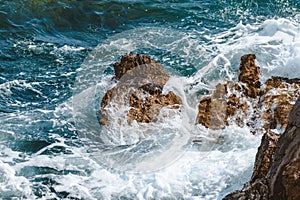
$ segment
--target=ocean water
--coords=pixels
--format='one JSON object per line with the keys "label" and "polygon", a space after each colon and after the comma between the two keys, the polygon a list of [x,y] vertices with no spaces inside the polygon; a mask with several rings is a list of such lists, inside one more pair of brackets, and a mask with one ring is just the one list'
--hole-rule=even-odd
{"label": "ocean water", "polygon": [[[220,199],[233,190],[241,188],[251,175],[256,152],[260,142],[261,134],[252,135],[247,127],[240,128],[234,124],[220,131],[212,131],[194,123],[197,111],[197,99],[211,92],[215,85],[226,80],[236,81],[240,57],[245,54],[256,53],[256,64],[261,67],[263,81],[274,75],[296,78],[300,78],[300,4],[298,0],[230,1],[221,0],[203,1],[152,1],[142,0],[94,1],[78,1],[24,0],[0,1],[0,199],[167,199]],[[118,119],[123,117],[125,110],[119,109],[114,110],[113,126],[103,127],[98,124],[99,103],[106,91],[114,85],[112,64],[120,59],[121,55],[131,52],[148,54],[164,65],[165,69],[171,76],[163,92],[172,90],[183,99],[182,112],[162,111],[160,120],[156,124],[117,123]],[[200,141],[194,145],[193,139]]]}

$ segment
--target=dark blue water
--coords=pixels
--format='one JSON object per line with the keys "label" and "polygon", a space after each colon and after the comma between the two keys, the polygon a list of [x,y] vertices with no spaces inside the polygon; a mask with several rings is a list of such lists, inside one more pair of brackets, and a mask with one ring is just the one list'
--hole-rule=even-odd
{"label": "dark blue water", "polygon": [[[261,67],[266,77],[270,75],[281,75],[299,78],[300,48],[299,40],[300,22],[300,4],[299,0],[227,1],[223,0],[201,1],[150,1],[146,0],[92,1],[80,1],[24,0],[4,1],[0,0],[0,185],[0,198],[7,199],[65,199],[134,199],[213,199],[220,198],[231,189],[242,185],[251,173],[252,161],[238,162],[241,170],[233,169],[238,174],[226,173],[222,176],[222,168],[216,167],[216,173],[212,173],[216,181],[201,182],[204,175],[191,168],[189,172],[178,171],[181,178],[164,183],[164,173],[139,177],[107,171],[87,156],[80,153],[82,149],[88,148],[82,139],[73,116],[73,96],[77,89],[84,63],[88,63],[91,54],[104,43],[111,45],[115,42],[126,52],[126,45],[122,46],[117,39],[148,41],[149,45],[144,46],[135,41],[138,48],[129,46],[127,52],[147,53],[165,65],[167,71],[173,76],[188,78],[195,83],[190,83],[190,91],[186,94],[203,95],[207,90],[196,85],[202,83],[210,86],[225,79],[235,79],[240,56],[246,53],[256,53]],[[115,48],[106,47],[106,55],[98,59],[101,69],[96,70],[97,77],[90,76],[92,84],[108,82],[100,77],[113,76],[112,63],[120,59],[121,51],[111,51]],[[253,144],[250,149],[253,155],[258,144]],[[138,37],[145,31],[149,31],[149,36]],[[161,33],[165,36],[155,38],[155,33]],[[249,174],[240,179],[236,178],[244,173]],[[247,144],[242,144],[245,151]],[[212,159],[210,163],[219,161]],[[110,62],[102,64],[104,60]],[[165,178],[171,174],[166,173]]]}

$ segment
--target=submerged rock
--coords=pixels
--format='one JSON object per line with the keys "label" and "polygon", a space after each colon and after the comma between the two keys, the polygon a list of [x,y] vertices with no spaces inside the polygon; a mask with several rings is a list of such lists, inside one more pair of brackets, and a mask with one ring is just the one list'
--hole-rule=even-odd
{"label": "submerged rock", "polygon": [[249,54],[241,57],[238,79],[237,83],[227,82],[224,84],[218,84],[211,96],[201,98],[198,107],[198,113],[196,123],[211,129],[221,129],[232,123],[234,123],[242,127],[247,125],[253,133],[260,132],[265,132],[270,129],[283,129],[286,127],[288,120],[288,114],[292,108],[293,105],[299,95],[300,79],[290,79],[278,77],[273,77],[269,79],[262,85],[259,79],[260,73],[260,68],[254,64],[256,56],[253,54]]}
{"label": "submerged rock", "polygon": [[153,60],[148,56],[138,54],[135,56],[131,53],[127,55],[122,56],[121,62],[114,63],[115,77],[119,81],[116,86],[106,92],[101,102],[100,119],[100,123],[103,125],[108,125],[115,117],[122,121],[127,121],[130,123],[133,121],[148,123],[157,121],[159,115],[162,108],[167,107],[171,109],[179,109],[179,105],[183,103],[180,98],[172,92],[163,95],[163,87],[169,79],[169,75],[164,70],[163,66],[159,63]]}
{"label": "submerged rock", "polygon": [[270,132],[265,133],[262,139],[262,141],[257,153],[255,162],[254,171],[251,180],[246,184],[242,190],[233,192],[225,197],[224,200],[260,199],[265,200],[296,200],[300,199],[300,124],[300,98],[299,98],[293,108],[289,116],[289,121],[284,133],[280,135]]}

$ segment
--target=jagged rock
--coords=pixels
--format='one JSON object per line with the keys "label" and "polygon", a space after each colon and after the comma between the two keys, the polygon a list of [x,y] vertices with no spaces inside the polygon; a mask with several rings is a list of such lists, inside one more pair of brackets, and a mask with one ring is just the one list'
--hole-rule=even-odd
{"label": "jagged rock", "polygon": [[275,153],[275,157],[273,165],[270,167],[268,175],[269,180],[270,194],[271,199],[277,200],[284,199],[292,200],[293,199],[300,199],[300,136],[300,99],[298,99],[296,103],[291,112],[288,125],[283,135],[279,139]]}
{"label": "jagged rock", "polygon": [[256,155],[255,165],[254,166],[254,171],[251,178],[250,183],[254,183],[257,179],[265,178],[271,165],[273,164],[274,158],[275,149],[279,139],[280,135],[275,133],[271,131],[268,131],[263,135],[260,146]]}
{"label": "jagged rock", "polygon": [[[245,120],[250,114],[248,113],[249,107],[257,105],[258,101],[257,96],[261,93],[260,88],[260,80],[259,82],[260,68],[254,63],[255,55],[253,54],[250,54],[242,56],[240,65],[239,70],[239,80],[237,83],[227,82],[224,84],[218,84],[213,92],[211,96],[202,98],[198,106],[198,113],[196,123],[201,124],[208,128],[216,130],[224,128],[230,124],[230,123],[234,122],[240,126],[244,126]],[[250,106],[248,103],[248,98],[251,103]]]}
{"label": "jagged rock", "polygon": [[[131,53],[127,55],[122,56],[121,62],[114,63],[115,77],[119,81],[116,86],[106,92],[101,102],[100,119],[100,124],[104,125],[108,125],[113,118],[119,118],[124,121],[124,117],[121,112],[126,113],[125,121],[130,123],[134,120],[147,123],[156,121],[159,114],[163,107],[168,107],[171,109],[179,109],[179,105],[182,104],[181,99],[172,92],[166,94],[162,94],[164,86],[169,79],[169,75],[164,70],[163,66],[159,63],[151,59],[150,56],[140,55],[139,54],[135,56]],[[121,108],[125,109],[122,112]]]}
{"label": "jagged rock", "polygon": [[299,94],[300,83],[300,79],[290,79],[278,77],[273,77],[269,79],[263,84],[259,81],[260,72],[260,68],[254,64],[256,56],[253,54],[249,54],[241,57],[238,79],[237,83],[227,82],[224,84],[218,84],[210,97],[203,97],[198,104],[198,114],[196,123],[211,129],[221,129],[232,123],[235,123],[240,126],[249,126],[252,133],[261,132],[265,132],[270,129],[283,129],[286,127],[288,120],[288,114],[290,111]]}
{"label": "jagged rock", "polygon": [[265,122],[264,127],[265,130],[272,129],[285,129],[287,125],[288,121],[288,116],[290,112],[293,105],[297,99],[299,95],[300,79],[290,79],[279,77],[272,77],[265,82],[265,88],[260,102],[262,110],[262,118]]}
{"label": "jagged rock", "polygon": [[[238,82],[234,83],[228,82],[224,84],[218,84],[212,94],[201,99],[198,105],[198,115],[196,123],[201,124],[210,129],[221,129],[233,122],[240,126],[249,126],[253,133],[260,132],[264,133],[261,144],[258,150],[254,167],[254,171],[250,181],[246,184],[242,190],[233,192],[225,197],[224,200],[245,199],[279,200],[282,199],[300,199],[300,100],[298,99],[300,95],[300,79],[290,79],[279,77],[272,77],[263,84],[259,81],[260,69],[255,63],[255,55],[250,54],[242,56],[239,71]],[[285,130],[284,134],[280,135],[270,131],[273,129],[280,129]]]}
{"label": "jagged rock", "polygon": [[255,98],[260,94],[260,88],[261,84],[259,80],[260,73],[260,69],[259,67],[255,65],[255,60],[256,56],[253,54],[248,54],[243,56],[242,55],[239,70],[240,72],[238,78],[239,82],[242,83],[242,86],[244,94],[248,97]]}
{"label": "jagged rock", "polygon": [[226,125],[226,106],[227,108],[225,97],[227,93],[227,85],[225,84],[217,84],[216,88],[211,97],[206,98],[202,99],[198,105],[198,111],[197,123],[202,124],[206,127],[208,127],[214,130],[217,129],[224,128]]}
{"label": "jagged rock", "polygon": [[245,187],[240,191],[235,191],[232,193],[223,198],[223,200],[269,200],[269,191],[268,184],[266,179],[260,179],[249,185],[245,185]]}
{"label": "jagged rock", "polygon": [[240,191],[236,191],[226,196],[224,200],[260,199],[267,200],[296,200],[300,199],[300,121],[300,98],[299,98],[293,108],[289,116],[289,121],[286,130],[282,135],[278,135],[271,132],[265,133],[262,139],[262,141],[257,153],[256,158],[253,175],[249,183],[245,184],[244,188]]}
{"label": "jagged rock", "polygon": [[137,54],[135,57],[130,51],[129,55],[126,55],[122,56],[121,61],[122,62],[116,62],[114,65],[115,78],[118,79],[119,79],[128,71],[136,67],[141,65],[157,63],[156,61],[152,60],[151,59],[149,55],[146,55],[148,56]]}
{"label": "jagged rock", "polygon": [[[153,122],[157,121],[157,117],[159,114],[162,107],[165,107],[170,106],[170,108],[178,109],[180,107],[177,105],[182,104],[182,103],[181,99],[172,92],[167,93],[169,94],[164,95],[160,93],[154,93],[152,94],[147,92],[148,93],[146,98],[142,98],[141,92],[143,92],[140,90],[137,92],[133,93],[130,97],[129,104],[132,108],[129,110],[128,115],[130,121],[136,120],[138,122],[147,122],[145,123]],[[154,87],[150,90],[153,91]],[[146,92],[144,89],[143,91]]]}

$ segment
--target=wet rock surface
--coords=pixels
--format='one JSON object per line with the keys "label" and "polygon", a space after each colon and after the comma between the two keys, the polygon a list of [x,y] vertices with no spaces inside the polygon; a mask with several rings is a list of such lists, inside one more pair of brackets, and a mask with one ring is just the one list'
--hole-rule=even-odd
{"label": "wet rock surface", "polygon": [[197,124],[201,124],[214,130],[220,129],[225,127],[227,124],[227,110],[226,112],[227,106],[226,98],[227,90],[227,84],[218,84],[215,90],[211,96],[206,98],[203,98],[198,105],[198,111]]}
{"label": "wet rock surface", "polygon": [[288,125],[283,135],[279,139],[275,153],[274,159],[274,163],[270,167],[268,175],[269,180],[270,194],[271,199],[300,199],[300,136],[300,100],[299,98],[290,114]]}
{"label": "wet rock surface", "polygon": [[[198,112],[196,123],[215,130],[224,128],[234,122],[241,127],[248,126],[253,133],[264,133],[257,153],[252,176],[248,183],[240,190],[227,195],[223,200],[253,200],[279,200],[283,199],[294,200],[300,199],[300,101],[299,97],[300,79],[290,79],[279,77],[273,77],[261,84],[260,79],[260,68],[255,65],[255,54],[242,55],[239,71],[238,82],[227,82],[223,84],[218,84],[210,96],[203,97],[198,104]],[[182,100],[174,92],[163,93],[164,86],[169,79],[169,75],[164,70],[163,66],[157,62],[152,60],[149,56],[128,54],[122,57],[121,62],[114,63],[116,85],[105,93],[101,103],[100,120],[101,125],[109,125],[115,118],[119,124],[123,121],[148,123],[157,121],[162,109],[179,110]],[[283,134],[277,134],[271,130],[277,129],[285,130]]]}
{"label": "wet rock surface", "polygon": [[271,131],[268,131],[263,135],[260,146],[256,155],[256,158],[254,167],[254,171],[251,178],[250,183],[253,183],[257,180],[266,177],[266,176],[271,165],[273,164],[275,151],[280,135],[275,133]]}
{"label": "wet rock surface", "polygon": [[[262,84],[259,79],[260,73],[260,68],[255,65],[255,55],[251,54],[242,56],[239,71],[238,81],[236,83],[228,82],[224,84],[218,84],[211,95],[201,99],[198,105],[198,112],[197,123],[201,124],[210,129],[220,129],[224,128],[232,122],[242,127],[247,125],[253,134],[258,133],[263,133],[261,144],[256,155],[253,174],[249,182],[244,185],[243,189],[234,192],[226,196],[223,200],[255,200],[259,199],[264,200],[296,200],[300,199],[300,98],[300,80],[277,77],[272,77]],[[273,129],[284,131],[284,134],[276,134]]]}
{"label": "wet rock surface", "polygon": [[142,98],[143,94],[145,94],[145,90],[138,90],[138,91],[134,93],[130,96],[129,105],[132,107],[129,111],[128,116],[130,120],[135,120],[138,122],[145,122],[147,123],[156,121],[161,109],[164,107],[168,107],[174,109],[178,109],[179,107],[178,105],[182,103],[181,99],[172,92],[167,93],[169,94],[164,95],[160,93],[149,93],[147,92],[146,98]]}
{"label": "wet rock surface", "polygon": [[138,54],[135,56],[131,53],[129,55],[125,55],[123,57],[122,55],[121,62],[116,62],[114,65],[115,78],[118,79],[119,79],[128,71],[138,66],[144,65],[147,64],[153,64],[157,63],[156,61],[152,60],[151,59],[149,55],[142,55]]}
{"label": "wet rock surface", "polygon": [[259,79],[260,75],[260,68],[254,64],[256,56],[253,54],[249,54],[241,57],[238,80],[236,83],[228,82],[224,84],[218,84],[211,96],[201,98],[198,107],[198,114],[196,123],[201,124],[206,127],[212,129],[221,129],[232,123],[234,123],[242,127],[248,125],[252,133],[262,132],[263,133],[271,129],[283,129],[287,126],[288,120],[288,115],[291,110],[294,103],[297,99],[299,95],[300,81],[299,79],[290,79],[278,77],[272,77],[262,84]]}
{"label": "wet rock surface", "polygon": [[260,88],[261,84],[259,80],[260,73],[260,69],[259,67],[255,65],[255,60],[256,56],[253,54],[249,54],[241,57],[241,61],[240,63],[238,80],[241,84],[243,90],[242,90],[246,97],[255,98],[260,95]]}
{"label": "wet rock surface", "polygon": [[265,133],[262,139],[262,141],[257,153],[253,174],[251,180],[246,184],[242,190],[233,192],[225,197],[224,200],[260,199],[265,200],[296,200],[300,199],[300,125],[300,99],[298,99],[289,116],[289,119],[287,127],[284,133],[280,135],[270,132]]}
{"label": "wet rock surface", "polygon": [[157,121],[157,117],[158,117],[162,108],[178,109],[182,103],[181,98],[172,92],[169,92],[163,95],[163,90],[164,86],[169,79],[169,75],[164,70],[163,66],[159,63],[151,59],[150,56],[140,55],[135,55],[131,54],[122,56],[121,62],[114,63],[115,79],[119,80],[115,87],[107,91],[102,100],[100,114],[100,124],[107,125],[115,118],[119,117],[120,121],[126,121],[130,123],[133,121],[148,123]]}
{"label": "wet rock surface", "polygon": [[265,89],[260,102],[260,106],[263,112],[262,114],[262,118],[265,122],[264,127],[266,129],[274,129],[276,128],[281,129],[285,129],[287,125],[288,121],[288,116],[290,112],[292,107],[297,99],[300,93],[299,94],[300,83],[300,79],[290,79],[279,77],[273,77],[265,82]]}

